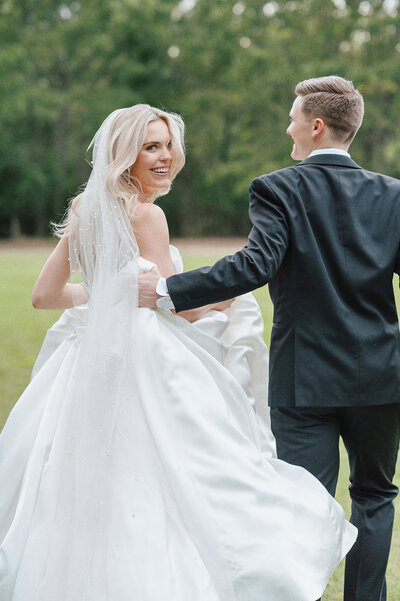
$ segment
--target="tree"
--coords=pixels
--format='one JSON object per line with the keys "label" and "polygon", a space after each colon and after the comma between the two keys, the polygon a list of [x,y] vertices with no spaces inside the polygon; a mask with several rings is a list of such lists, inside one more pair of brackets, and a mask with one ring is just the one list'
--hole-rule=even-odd
{"label": "tree", "polygon": [[336,73],[355,82],[364,94],[366,110],[365,121],[352,147],[352,155],[365,167],[400,176],[399,87],[398,1],[394,0],[181,0],[92,0],[56,5],[48,0],[3,0],[0,4],[0,91],[3,99],[0,108],[1,137],[0,142],[0,235],[8,235],[11,229],[38,234],[46,233],[49,219],[59,220],[68,202],[88,176],[89,168],[84,159],[87,145],[105,116],[117,107],[146,102],[182,114],[187,124],[187,165],[177,179],[170,194],[162,199],[173,235],[240,235],[248,233],[247,190],[252,177],[289,165],[291,142],[285,135],[295,83],[308,77]]}

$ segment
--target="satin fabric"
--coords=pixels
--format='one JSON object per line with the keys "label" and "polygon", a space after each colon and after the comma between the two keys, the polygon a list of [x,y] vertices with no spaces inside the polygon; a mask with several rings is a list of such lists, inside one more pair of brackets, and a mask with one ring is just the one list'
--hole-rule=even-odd
{"label": "satin fabric", "polygon": [[[329,576],[353,544],[357,530],[345,521],[343,511],[321,484],[306,471],[276,459],[274,443],[266,421],[266,349],[262,342],[260,312],[251,297],[238,298],[225,314],[212,312],[194,325],[167,311],[141,309],[136,331],[125,335],[139,337],[141,350],[137,382],[140,404],[124,404],[116,425],[117,436],[106,493],[113,509],[107,520],[107,549],[96,549],[97,534],[93,519],[82,532],[75,532],[74,491],[67,486],[70,472],[69,458],[74,455],[76,441],[72,435],[79,415],[70,403],[67,394],[74,372],[88,312],[86,305],[66,311],[48,333],[34,369],[32,380],[13,410],[0,438],[0,600],[5,601],[161,601],[314,601],[322,594]],[[81,537],[81,556],[92,555],[91,577],[82,582],[78,559],[69,554],[71,536]],[[182,269],[178,255],[172,250],[177,270]],[[141,259],[143,271],[152,265]]]}

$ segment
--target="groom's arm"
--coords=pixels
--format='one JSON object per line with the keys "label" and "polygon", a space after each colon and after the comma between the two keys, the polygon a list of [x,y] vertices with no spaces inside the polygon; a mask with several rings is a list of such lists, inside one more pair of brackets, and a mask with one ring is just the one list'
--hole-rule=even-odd
{"label": "groom's arm", "polygon": [[244,248],[233,255],[222,258],[211,267],[205,267],[169,277],[166,281],[169,294],[177,312],[228,299],[253,290],[266,284],[272,279],[280,266],[288,246],[289,232],[286,210],[277,195],[272,191],[265,178],[256,178],[250,185],[249,214],[252,225],[247,244]]}

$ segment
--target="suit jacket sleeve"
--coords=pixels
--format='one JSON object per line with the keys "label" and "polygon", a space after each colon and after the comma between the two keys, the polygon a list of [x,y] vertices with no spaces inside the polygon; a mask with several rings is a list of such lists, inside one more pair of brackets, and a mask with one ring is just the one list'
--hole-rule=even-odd
{"label": "suit jacket sleeve", "polygon": [[224,257],[211,267],[206,267],[175,275],[167,279],[167,285],[169,293],[177,311],[185,310],[228,299],[253,290],[266,284],[273,278],[283,259],[288,245],[288,224],[286,211],[283,204],[268,184],[265,177],[255,179],[250,185],[249,214],[252,225],[247,244],[244,248],[233,255]]}

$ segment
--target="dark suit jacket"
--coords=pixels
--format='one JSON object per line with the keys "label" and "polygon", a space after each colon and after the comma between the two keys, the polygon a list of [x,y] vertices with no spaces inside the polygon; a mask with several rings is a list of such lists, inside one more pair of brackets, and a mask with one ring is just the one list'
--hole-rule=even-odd
{"label": "dark suit jacket", "polygon": [[167,285],[172,299],[178,311],[233,297],[268,283],[274,309],[270,356],[269,402],[271,406],[345,406],[386,404],[400,401],[400,338],[392,284],[393,272],[400,274],[400,181],[364,170],[345,155],[326,154],[310,157],[299,164],[256,178],[250,185],[250,216],[253,226],[246,246],[234,255],[223,258],[214,265],[168,278]]}

